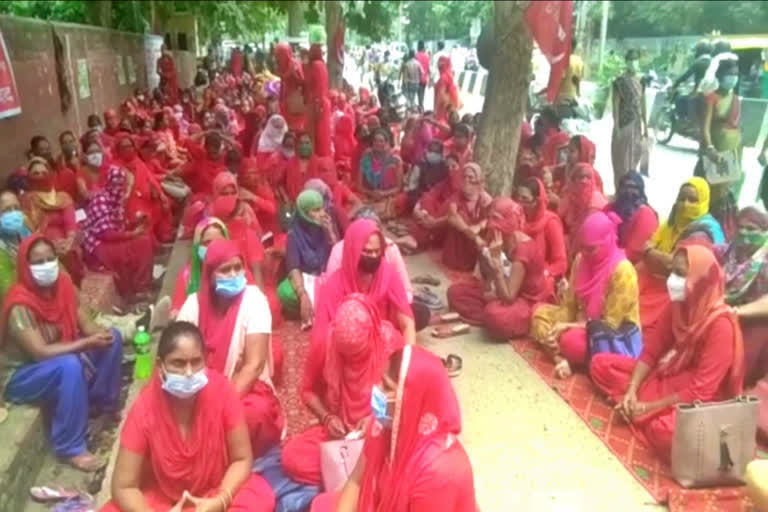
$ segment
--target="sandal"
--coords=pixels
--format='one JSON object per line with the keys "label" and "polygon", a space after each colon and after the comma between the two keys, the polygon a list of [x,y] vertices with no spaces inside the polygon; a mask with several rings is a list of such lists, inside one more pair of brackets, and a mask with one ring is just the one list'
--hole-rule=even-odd
{"label": "sandal", "polygon": [[554,372],[555,376],[559,379],[566,379],[572,376],[572,371],[568,362],[565,358],[555,365]]}
{"label": "sandal", "polygon": [[461,321],[461,316],[456,312],[450,312],[439,315],[433,315],[430,320],[430,325],[439,325],[449,323],[457,322]]}
{"label": "sandal", "polygon": [[449,338],[462,335],[469,333],[470,329],[470,325],[465,323],[457,323],[459,324],[448,325],[444,325],[436,327],[432,329],[431,334],[433,337],[442,339]]}
{"label": "sandal", "polygon": [[79,497],[81,493],[79,491],[71,489],[66,489],[62,487],[40,486],[36,486],[29,489],[29,493],[32,500],[38,503],[51,503],[73,499]]}
{"label": "sandal", "polygon": [[428,274],[426,275],[417,276],[410,281],[415,284],[419,284],[433,286],[438,286],[442,283],[439,279],[431,275]]}
{"label": "sandal", "polygon": [[106,465],[106,461],[89,452],[86,452],[79,455],[69,458],[67,462],[74,468],[87,473],[93,473],[98,471]]}
{"label": "sandal", "polygon": [[450,378],[456,377],[460,374],[463,367],[463,363],[462,358],[457,355],[453,354],[449,354],[446,358],[441,358],[443,364]]}

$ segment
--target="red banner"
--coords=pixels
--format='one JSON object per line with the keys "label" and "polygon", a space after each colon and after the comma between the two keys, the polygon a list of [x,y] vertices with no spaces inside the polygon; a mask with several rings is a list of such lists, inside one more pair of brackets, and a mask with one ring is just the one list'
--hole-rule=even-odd
{"label": "red banner", "polygon": [[21,112],[21,105],[8,52],[1,31],[0,34],[0,119],[20,114]]}
{"label": "red banner", "polygon": [[526,11],[526,22],[533,37],[542,53],[547,59],[551,67],[549,80],[547,88],[547,97],[550,102],[554,101],[564,72],[569,65],[573,24],[573,0],[559,1],[531,1]]}

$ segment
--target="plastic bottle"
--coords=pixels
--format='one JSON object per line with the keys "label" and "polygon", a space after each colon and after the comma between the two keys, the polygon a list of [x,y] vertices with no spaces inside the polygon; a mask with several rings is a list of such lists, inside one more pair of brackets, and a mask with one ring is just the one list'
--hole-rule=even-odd
{"label": "plastic bottle", "polygon": [[149,378],[152,372],[152,356],[150,352],[150,345],[151,337],[146,331],[144,326],[139,326],[133,340],[136,356],[134,370],[134,379],[142,380]]}

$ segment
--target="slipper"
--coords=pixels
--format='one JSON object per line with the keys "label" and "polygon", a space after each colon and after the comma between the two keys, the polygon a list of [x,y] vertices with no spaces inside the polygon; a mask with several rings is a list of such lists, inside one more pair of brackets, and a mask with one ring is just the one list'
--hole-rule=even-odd
{"label": "slipper", "polygon": [[433,337],[443,339],[466,334],[470,331],[470,325],[465,323],[457,323],[459,324],[448,325],[444,325],[436,327],[432,329],[431,334]]}
{"label": "slipper", "polygon": [[33,501],[40,503],[52,503],[60,501],[72,499],[80,496],[80,492],[72,489],[66,489],[62,487],[40,486],[36,486],[29,489],[29,494]]}
{"label": "slipper", "polygon": [[415,284],[420,284],[434,286],[438,286],[442,283],[439,279],[431,275],[428,274],[426,275],[417,276],[410,281]]}
{"label": "slipper", "polygon": [[463,367],[463,362],[461,357],[454,354],[450,354],[445,358],[441,358],[444,367],[451,378],[456,377],[460,374]]}
{"label": "slipper", "polygon": [[93,473],[98,471],[104,467],[108,462],[93,454],[82,454],[78,456],[72,457],[67,460],[68,464],[76,469],[86,473]]}
{"label": "slipper", "polygon": [[450,312],[445,314],[437,315],[433,315],[430,320],[430,325],[439,325],[448,323],[457,322],[461,320],[461,316],[456,312]]}

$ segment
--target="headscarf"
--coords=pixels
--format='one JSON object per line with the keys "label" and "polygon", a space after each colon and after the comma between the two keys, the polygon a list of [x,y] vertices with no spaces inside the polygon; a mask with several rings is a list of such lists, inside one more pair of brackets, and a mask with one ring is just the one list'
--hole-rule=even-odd
{"label": "headscarf", "polygon": [[462,171],[462,178],[471,174],[476,182],[468,191],[466,183],[462,184],[460,189],[456,194],[456,203],[459,208],[461,213],[471,221],[478,219],[483,210],[490,205],[492,198],[485,190],[484,176],[482,170],[478,164],[471,162],[464,165]]}
{"label": "headscarf", "polygon": [[580,246],[598,247],[596,251],[589,256],[582,252],[575,279],[574,288],[575,294],[584,306],[588,319],[592,320],[601,319],[607,287],[616,266],[626,258],[624,250],[618,247],[617,227],[621,220],[615,213],[598,211],[588,216],[582,225],[580,231]]}
{"label": "headscarf", "polygon": [[245,292],[228,301],[225,310],[220,310],[214,302],[215,286],[214,272],[222,264],[235,257],[239,257],[245,266],[245,259],[242,254],[240,246],[237,242],[230,240],[215,240],[208,247],[203,265],[201,283],[197,295],[199,310],[198,325],[203,336],[207,354],[207,366],[219,372],[224,373],[229,357],[229,351],[241,303]]}
{"label": "headscarf", "polygon": [[[394,183],[393,169],[400,164],[400,160],[389,145],[382,153],[374,151],[373,147],[367,149],[361,160],[361,170],[366,182],[371,189],[378,190],[391,187]],[[373,134],[384,134],[389,141],[389,137],[385,130],[379,128]]]}
{"label": "headscarf", "polygon": [[213,217],[207,217],[200,221],[194,229],[193,241],[190,262],[189,280],[187,284],[186,293],[187,296],[197,292],[200,288],[203,262],[199,255],[199,251],[204,233],[209,227],[214,226],[218,228],[223,234],[225,239],[230,239],[226,225],[220,219]]}
{"label": "headscarf", "polygon": [[446,56],[441,56],[438,60],[438,70],[440,74],[440,79],[445,87],[447,92],[451,99],[451,103],[454,107],[458,105],[459,102],[458,89],[455,83],[451,60]]}
{"label": "headscarf", "polygon": [[[589,214],[591,210],[601,210],[606,206],[607,202],[604,196],[598,189],[596,181],[594,168],[589,164],[583,163],[579,163],[570,178],[570,182],[564,198],[560,206],[560,215],[564,222],[567,229],[578,229],[581,224]],[[589,179],[585,182],[576,182],[576,176],[584,172],[588,173]]]}
{"label": "headscarf", "polygon": [[304,186],[304,190],[313,190],[317,192],[322,196],[323,202],[322,206],[326,207],[327,206],[333,204],[333,197],[332,190],[324,180],[318,178],[314,178],[307,181]]}
{"label": "headscarf", "polygon": [[723,255],[723,267],[725,278],[725,292],[726,302],[731,305],[746,303],[768,293],[768,287],[766,281],[766,274],[768,259],[768,214],[762,212],[754,207],[747,207],[738,214],[738,225],[748,221],[758,227],[763,232],[758,235],[759,240],[749,240],[739,233],[726,249]]}
{"label": "headscarf", "polygon": [[337,160],[344,158],[351,159],[357,145],[357,141],[354,135],[354,120],[348,115],[342,115],[338,120],[336,124],[334,136],[334,146],[335,156]]}
{"label": "headscarf", "polygon": [[[412,489],[442,453],[453,448],[461,431],[461,416],[458,400],[440,359],[423,348],[416,346],[404,346],[402,353],[391,438],[376,421],[369,428],[364,449],[366,464],[362,479],[357,510],[364,511],[378,510],[392,512],[407,512]],[[476,509],[470,505],[467,511]]]}
{"label": "headscarf", "polygon": [[[108,109],[103,112],[104,124],[104,131],[107,135],[112,136],[117,135],[120,130],[119,125],[120,120],[118,115],[115,109]],[[112,120],[118,120],[114,127],[111,127],[109,121]]]}
{"label": "headscarf", "polygon": [[510,198],[495,198],[491,204],[488,217],[488,228],[494,230],[498,231],[505,235],[512,235],[523,230],[525,216],[521,205]]}
{"label": "headscarf", "polygon": [[125,214],[124,207],[124,199],[126,183],[126,176],[124,171],[116,166],[111,166],[108,171],[104,189],[96,194],[88,203],[86,219],[84,223],[84,250],[91,254],[101,243],[100,235],[109,231],[123,231]]}
{"label": "headscarf", "polygon": [[[284,136],[289,129],[285,120],[280,114],[274,114],[269,119],[259,139],[258,146],[258,152],[272,152],[276,151],[281,147]],[[282,128],[280,126],[282,120]]]}
{"label": "headscarf", "polygon": [[29,255],[31,249],[39,240],[51,241],[39,234],[33,234],[21,242],[18,252],[16,266],[17,281],[9,290],[4,299],[3,306],[2,322],[0,326],[0,340],[4,341],[6,335],[10,312],[15,306],[22,306],[28,308],[35,316],[37,321],[55,325],[61,330],[61,342],[73,342],[79,334],[78,319],[78,306],[77,291],[68,274],[62,270],[59,274],[58,280],[52,287],[44,289],[37,284],[31,275]]}
{"label": "headscarf", "polygon": [[375,305],[364,294],[355,293],[350,295],[340,304],[334,319],[331,323],[323,375],[326,386],[326,396],[325,405],[341,419],[347,429],[353,430],[361,419],[371,414],[371,387],[379,383],[385,370],[389,356],[405,344],[401,334],[387,321],[382,319]]}
{"label": "headscarf", "polygon": [[[648,204],[648,200],[645,191],[645,185],[642,177],[637,171],[630,171],[622,177],[618,186],[615,201],[608,207],[617,214],[623,221],[619,227],[619,238],[622,239],[626,227],[630,222],[636,211],[642,206]],[[638,191],[636,195],[629,193],[630,189],[634,189]]]}
{"label": "headscarf", "polygon": [[[55,187],[56,183],[56,176],[48,161],[41,157],[33,157],[28,162],[26,167],[27,171],[27,175],[28,189],[27,193],[35,207],[40,210],[61,210],[73,205],[72,198],[65,192],[57,191]],[[41,179],[32,179],[30,170],[37,164],[44,165],[48,171],[48,175]],[[32,213],[34,218],[30,219],[35,226],[39,226],[41,215]]]}
{"label": "headscarf", "polygon": [[526,218],[525,233],[535,239],[541,235],[550,221],[554,218],[559,221],[557,214],[548,208],[549,198],[545,186],[540,178],[533,178],[538,185],[538,196],[536,199],[536,212],[533,218],[529,219]]}
{"label": "headscarf", "polygon": [[318,191],[311,189],[306,189],[297,196],[296,206],[298,215],[290,229],[292,240],[296,242],[302,260],[308,268],[317,269],[323,269],[329,257],[331,248],[328,236],[321,225],[309,215],[309,211],[324,207],[323,196]]}
{"label": "headscarf", "polygon": [[738,396],[742,392],[744,371],[744,350],[741,330],[738,319],[724,300],[724,285],[723,272],[713,253],[704,246],[691,245],[677,249],[677,252],[683,252],[687,255],[688,267],[685,301],[672,303],[672,329],[675,341],[674,348],[659,361],[658,373],[663,376],[676,375],[689,368],[707,335],[707,330],[718,317],[725,316],[732,322],[734,334],[734,344],[733,359],[727,382],[729,396]]}
{"label": "headscarf", "polygon": [[657,250],[666,253],[671,253],[680,238],[689,226],[689,225],[702,218],[709,213],[710,197],[710,189],[708,184],[705,179],[698,177],[693,177],[686,181],[683,186],[687,185],[692,187],[697,191],[698,203],[687,205],[688,210],[684,212],[678,212],[678,207],[676,203],[673,207],[668,220],[659,227],[657,231],[653,236],[651,240]]}

